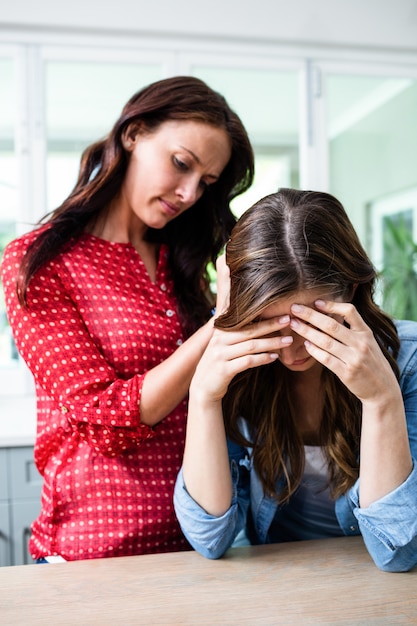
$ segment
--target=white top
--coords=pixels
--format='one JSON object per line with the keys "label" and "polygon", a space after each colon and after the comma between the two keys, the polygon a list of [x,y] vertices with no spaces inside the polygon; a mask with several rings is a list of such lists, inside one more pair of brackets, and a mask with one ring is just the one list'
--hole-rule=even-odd
{"label": "white top", "polygon": [[343,535],[335,514],[335,502],[331,499],[327,485],[328,477],[327,464],[322,448],[318,446],[304,446],[305,454],[305,470],[300,486],[291,498],[289,503],[278,508],[277,513],[268,533],[269,539],[273,542],[312,539]]}

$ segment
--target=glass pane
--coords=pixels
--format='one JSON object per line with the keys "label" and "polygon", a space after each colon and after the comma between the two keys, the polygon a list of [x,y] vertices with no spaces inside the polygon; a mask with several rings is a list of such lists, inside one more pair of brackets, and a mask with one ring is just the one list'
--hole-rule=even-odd
{"label": "glass pane", "polygon": [[279,186],[299,186],[299,97],[298,74],[293,71],[266,70],[217,67],[207,67],[196,65],[193,69],[193,74],[204,80],[212,87],[224,95],[231,107],[238,114],[246,128],[255,151],[255,182],[249,191],[234,200],[232,207],[237,216],[262,197],[277,190]]}
{"label": "glass pane", "polygon": [[46,90],[45,105],[47,141],[47,211],[51,210],[60,204],[70,192],[76,181],[81,153],[87,145],[101,138],[109,131],[120,114],[123,106],[134,93],[149,83],[162,78],[162,67],[157,64],[141,65],[143,64],[83,62],[48,61],[46,65]]}
{"label": "glass pane", "polygon": [[[393,226],[400,228],[399,221],[410,225],[409,232],[413,236],[412,221],[397,220],[405,211],[417,216],[417,169],[414,164],[417,151],[417,81],[412,79],[356,76],[328,76],[327,83],[329,118],[328,132],[330,163],[330,189],[345,205],[365,246],[379,270],[387,268],[391,260],[387,254],[387,243],[383,241],[386,223],[382,216],[390,215]],[[408,250],[408,258],[396,256],[398,262],[403,264],[398,275],[410,270],[410,258]],[[379,298],[384,301],[382,283]],[[417,310],[410,314],[417,320]],[[403,295],[405,289],[399,287]]]}
{"label": "glass pane", "polygon": [[361,232],[366,244],[371,248],[372,235],[368,222],[368,205],[386,195],[417,184],[417,170],[412,166],[417,144],[417,120],[415,114],[417,103],[417,82],[411,80],[368,77],[334,76],[328,78],[328,86],[329,126],[328,131],[330,154],[330,185],[333,192],[344,198],[350,209],[352,218]]}
{"label": "glass pane", "polygon": [[[18,215],[17,160],[15,154],[15,143],[14,139],[15,125],[15,112],[17,108],[15,92],[15,69],[13,59],[0,59],[0,256],[2,256],[5,245],[16,235],[15,223]],[[17,362],[17,355],[5,311],[3,289],[0,289],[0,366],[8,366]]]}

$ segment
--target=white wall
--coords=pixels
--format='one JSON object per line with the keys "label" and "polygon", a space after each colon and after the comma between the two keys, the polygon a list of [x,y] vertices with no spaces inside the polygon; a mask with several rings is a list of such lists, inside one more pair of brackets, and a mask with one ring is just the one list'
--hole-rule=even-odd
{"label": "white wall", "polygon": [[417,0],[167,0],[117,0],[113,3],[103,0],[72,0],[65,2],[58,0],[2,0],[0,10],[0,33],[16,27],[32,27],[58,29],[88,29],[144,35],[198,36],[253,40],[289,43],[323,44],[417,51]]}

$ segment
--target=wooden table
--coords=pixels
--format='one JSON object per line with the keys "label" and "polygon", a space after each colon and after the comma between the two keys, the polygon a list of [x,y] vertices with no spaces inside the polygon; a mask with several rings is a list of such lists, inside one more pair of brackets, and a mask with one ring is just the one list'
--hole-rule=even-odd
{"label": "wooden table", "polygon": [[379,571],[370,558],[360,537],[355,537],[231,549],[221,560],[210,561],[193,552],[105,559],[41,565],[30,565],[0,568],[0,626],[20,625],[117,626],[162,625],[166,626],[261,625],[362,625],[371,626],[380,625],[417,624],[417,568],[410,573],[392,574]]}

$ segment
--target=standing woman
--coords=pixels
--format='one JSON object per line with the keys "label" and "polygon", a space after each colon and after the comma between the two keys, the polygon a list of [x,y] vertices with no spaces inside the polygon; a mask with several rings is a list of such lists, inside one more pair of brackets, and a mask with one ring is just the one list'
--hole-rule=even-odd
{"label": "standing woman", "polygon": [[82,156],[78,181],[69,197],[31,232],[8,244],[2,263],[2,276],[9,320],[18,349],[33,374],[36,385],[38,418],[34,460],[44,479],[41,512],[33,524],[29,550],[35,560],[55,554],[69,560],[175,551],[189,549],[175,518],[172,501],[174,482],[182,460],[189,381],[213,331],[207,263],[216,259],[235,222],[228,203],[250,186],[253,178],[253,153],[243,124],[224,99],[196,77],[174,77],[149,85],[131,98],[108,136],[89,147]]}
{"label": "standing woman", "polygon": [[226,261],[230,269],[230,306],[215,322],[216,327],[191,383],[184,463],[175,490],[176,512],[186,535],[195,548],[210,558],[221,557],[244,527],[252,543],[269,543],[361,534],[377,566],[388,571],[405,571],[417,565],[417,322],[392,320],[373,301],[376,273],[339,201],[327,193],[283,189],[259,201],[240,218],[227,245]]}

